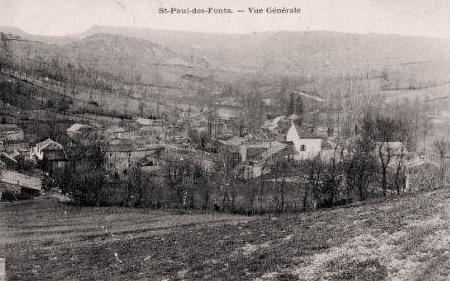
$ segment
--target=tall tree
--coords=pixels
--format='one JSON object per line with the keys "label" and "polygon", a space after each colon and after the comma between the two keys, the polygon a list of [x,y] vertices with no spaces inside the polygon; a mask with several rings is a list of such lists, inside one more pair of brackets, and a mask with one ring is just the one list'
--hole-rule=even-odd
{"label": "tall tree", "polygon": [[447,139],[439,138],[434,141],[433,146],[434,153],[438,155],[439,161],[439,179],[441,187],[444,183],[444,179],[446,174],[447,168],[446,158],[449,151],[450,147],[449,143]]}
{"label": "tall tree", "polygon": [[398,131],[398,127],[396,122],[392,119],[388,117],[378,118],[375,122],[377,132],[377,136],[380,142],[377,146],[377,153],[379,158],[381,173],[381,184],[384,196],[386,196],[388,183],[388,169],[390,164],[393,157],[393,149],[390,144],[394,139],[395,135]]}

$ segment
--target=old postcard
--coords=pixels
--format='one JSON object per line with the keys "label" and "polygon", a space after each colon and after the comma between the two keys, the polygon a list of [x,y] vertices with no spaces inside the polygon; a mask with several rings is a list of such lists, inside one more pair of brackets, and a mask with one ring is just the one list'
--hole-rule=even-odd
{"label": "old postcard", "polygon": [[450,280],[450,2],[445,0],[213,0],[0,0],[0,280],[159,280]]}

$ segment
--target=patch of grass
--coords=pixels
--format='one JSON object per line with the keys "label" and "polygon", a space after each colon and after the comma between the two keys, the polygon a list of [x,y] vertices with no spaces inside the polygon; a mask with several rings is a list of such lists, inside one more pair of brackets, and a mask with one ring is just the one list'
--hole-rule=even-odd
{"label": "patch of grass", "polygon": [[50,245],[54,244],[54,240],[52,239],[48,240],[47,240],[42,243],[44,247],[45,245],[47,247],[48,246],[52,246]]}
{"label": "patch of grass", "polygon": [[378,259],[369,259],[364,261],[342,260],[334,260],[330,263],[328,263],[328,270],[332,272],[337,272],[332,274],[331,280],[338,281],[350,281],[355,280],[376,281],[385,280],[388,275],[387,269],[385,266],[381,265]]}
{"label": "patch of grass", "polygon": [[296,281],[300,280],[299,277],[291,273],[287,272],[283,272],[277,276],[277,280],[280,281]]}
{"label": "patch of grass", "polygon": [[416,250],[427,237],[431,235],[436,231],[436,227],[414,227],[409,230],[409,236],[407,240],[402,244],[403,252],[407,254],[415,254]]}
{"label": "patch of grass", "polygon": [[[338,208],[307,213],[281,215],[274,219],[270,217],[246,217],[215,213],[184,215],[169,212],[143,209],[117,208],[87,208],[63,205],[51,200],[33,200],[26,204],[0,204],[0,216],[4,221],[0,228],[0,254],[8,259],[7,268],[10,280],[143,280],[178,279],[180,271],[186,280],[253,280],[271,272],[274,280],[320,280],[326,273],[329,280],[341,281],[346,280],[384,280],[389,276],[386,267],[390,268],[389,275],[395,275],[397,267],[399,277],[416,270],[417,263],[407,263],[417,255],[417,250],[429,250],[423,243],[432,240],[439,230],[443,242],[447,230],[441,220],[434,219],[442,212],[442,205],[447,207],[450,189],[404,196],[350,208]],[[428,265],[434,260],[446,264],[446,254],[438,252],[434,255],[427,252],[418,263]],[[383,256],[383,251],[377,250],[379,246],[389,247],[395,255],[393,264]],[[426,273],[437,274],[448,271],[443,265],[436,268],[430,267]],[[302,276],[302,269],[308,267],[317,256],[323,257],[311,265],[317,268]],[[353,247],[361,244],[361,249],[346,251],[346,242]],[[243,250],[249,244],[256,246],[250,253]],[[399,229],[405,234],[392,237]],[[370,251],[370,258],[364,255],[366,249]],[[427,226],[421,227],[421,222],[429,222]],[[343,253],[347,253],[346,259],[341,258]],[[364,223],[370,218],[371,223]]]}

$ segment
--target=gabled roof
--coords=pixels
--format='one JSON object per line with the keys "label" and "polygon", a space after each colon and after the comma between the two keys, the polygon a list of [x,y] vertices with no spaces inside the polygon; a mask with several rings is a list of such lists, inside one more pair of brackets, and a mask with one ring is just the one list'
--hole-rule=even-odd
{"label": "gabled roof", "polygon": [[44,141],[36,144],[36,145],[41,151],[44,150],[63,150],[63,146],[57,142],[54,141],[49,138]]}
{"label": "gabled roof", "polygon": [[285,135],[293,126],[297,132],[297,133],[301,140],[302,139],[320,139],[322,138],[316,135],[312,132],[304,129],[293,123],[295,122],[291,121],[291,124],[289,128],[286,132]]}
{"label": "gabled roof", "polygon": [[295,126],[296,128],[298,133],[299,133],[300,138],[305,139],[320,139],[322,138],[316,135],[312,132],[308,130],[304,129],[301,128],[296,125]]}

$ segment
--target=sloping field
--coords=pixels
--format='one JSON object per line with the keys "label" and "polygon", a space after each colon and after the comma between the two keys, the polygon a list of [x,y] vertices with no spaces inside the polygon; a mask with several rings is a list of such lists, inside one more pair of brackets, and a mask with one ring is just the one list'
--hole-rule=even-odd
{"label": "sloping field", "polygon": [[119,208],[82,208],[64,205],[53,199],[43,198],[15,204],[9,203],[0,203],[0,257],[6,257],[6,266],[9,280],[447,280],[450,273],[450,190],[440,190],[389,199],[386,203],[373,201],[365,205],[306,213],[277,216],[249,217],[203,213],[181,215],[173,212]]}
{"label": "sloping field", "polygon": [[429,97],[430,101],[437,101],[450,98],[450,83],[444,83],[439,85],[427,87],[420,89],[413,89],[391,90],[386,90],[382,92],[385,96],[388,103],[393,103],[398,101],[402,101],[406,98],[413,102],[416,98],[423,99],[427,96]]}

